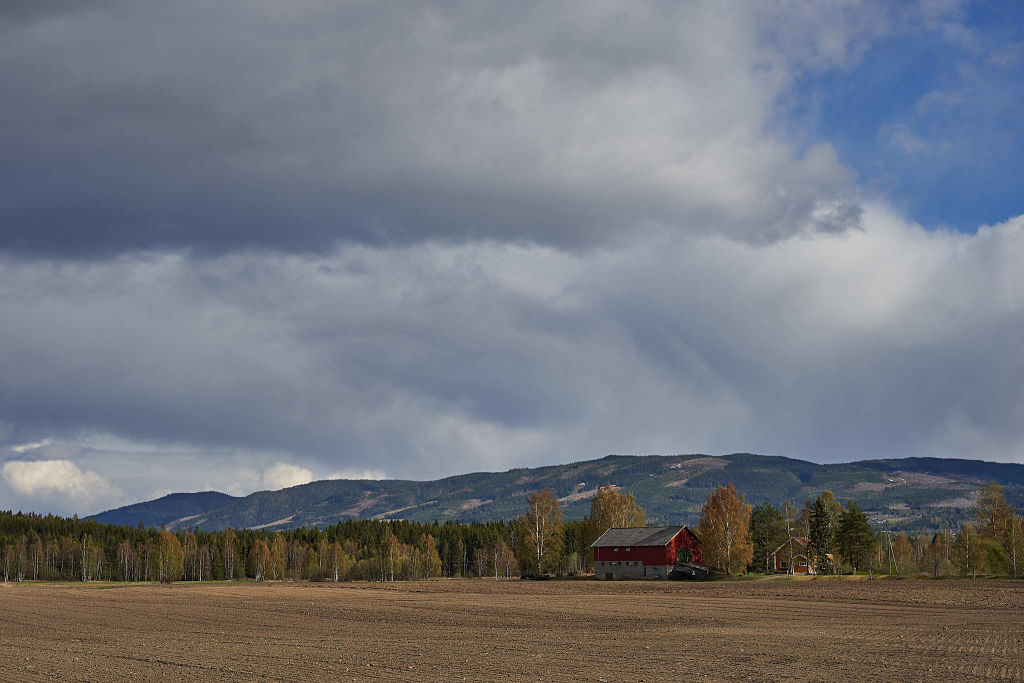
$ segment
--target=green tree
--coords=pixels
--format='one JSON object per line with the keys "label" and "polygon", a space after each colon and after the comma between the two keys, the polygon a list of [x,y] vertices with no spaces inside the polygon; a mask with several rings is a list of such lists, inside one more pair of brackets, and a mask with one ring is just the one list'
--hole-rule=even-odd
{"label": "green tree", "polygon": [[752,508],[750,523],[750,535],[753,547],[753,567],[758,571],[768,573],[775,570],[772,565],[771,554],[785,542],[788,537],[786,521],[781,511],[771,503],[766,502]]}
{"label": "green tree", "polygon": [[979,532],[989,569],[997,573],[1008,573],[1018,577],[1021,553],[1022,519],[1015,514],[1007,502],[999,484],[993,481],[985,485],[980,491],[975,513],[979,526]]}
{"label": "green tree", "polygon": [[808,527],[811,551],[818,571],[824,573],[833,573],[837,570],[836,553],[836,536],[838,529],[838,520],[841,507],[835,500],[831,491],[825,491],[811,504],[810,509]]}
{"label": "green tree", "polygon": [[874,536],[868,519],[857,503],[851,500],[847,505],[846,509],[840,512],[837,539],[837,546],[841,557],[849,563],[855,572],[867,565],[874,541]]}

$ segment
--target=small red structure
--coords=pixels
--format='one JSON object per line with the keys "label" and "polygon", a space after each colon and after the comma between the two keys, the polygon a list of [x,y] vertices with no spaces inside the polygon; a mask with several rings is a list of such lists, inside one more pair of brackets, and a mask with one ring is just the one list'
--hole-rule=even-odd
{"label": "small red structure", "polygon": [[685,526],[664,526],[658,527],[610,528],[590,546],[594,549],[594,569],[596,579],[611,580],[623,578],[666,578],[678,562],[701,564],[703,560],[701,543],[698,537]]}

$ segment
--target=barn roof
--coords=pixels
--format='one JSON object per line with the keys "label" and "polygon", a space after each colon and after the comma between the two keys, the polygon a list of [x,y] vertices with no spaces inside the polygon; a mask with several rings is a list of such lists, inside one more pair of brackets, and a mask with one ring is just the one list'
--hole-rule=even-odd
{"label": "barn roof", "polygon": [[632,547],[655,546],[665,546],[686,527],[682,526],[663,526],[655,527],[610,528],[591,545],[591,548],[621,546]]}

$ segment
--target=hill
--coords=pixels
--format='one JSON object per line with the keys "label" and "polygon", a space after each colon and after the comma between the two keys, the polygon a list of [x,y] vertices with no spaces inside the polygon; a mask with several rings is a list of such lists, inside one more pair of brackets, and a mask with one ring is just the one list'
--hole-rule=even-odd
{"label": "hill", "polygon": [[100,522],[126,526],[133,526],[140,522],[147,526],[182,526],[192,519],[196,519],[204,513],[227,505],[238,498],[217,491],[194,493],[173,493],[151,501],[137,503],[101,513],[92,517]]}
{"label": "hill", "polygon": [[212,529],[228,527],[282,529],[304,526],[324,526],[349,518],[401,518],[422,521],[457,519],[464,521],[508,520],[522,512],[524,497],[533,490],[549,487],[559,499],[566,519],[580,519],[589,512],[589,500],[601,483],[608,482],[636,495],[652,523],[696,523],[706,496],[719,484],[734,483],[750,503],[794,501],[798,505],[829,488],[841,502],[854,498],[878,526],[915,532],[956,526],[968,518],[980,485],[993,479],[1002,485],[1011,504],[1019,508],[1024,504],[1024,465],[953,459],[917,458],[864,461],[824,465],[783,457],[746,454],[715,456],[695,454],[670,456],[634,456],[612,455],[596,460],[495,473],[472,473],[431,481],[389,480],[325,480],[275,491],[262,491],[238,498],[215,492],[177,494],[93,515],[98,522]]}

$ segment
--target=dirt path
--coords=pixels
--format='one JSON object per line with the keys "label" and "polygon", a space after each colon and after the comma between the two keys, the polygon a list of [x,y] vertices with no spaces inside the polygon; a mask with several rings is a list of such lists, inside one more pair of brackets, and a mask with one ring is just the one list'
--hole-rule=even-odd
{"label": "dirt path", "polygon": [[1024,680],[1024,581],[828,581],[689,584],[685,583],[499,582],[480,580],[393,584],[228,584],[94,587],[19,584],[0,591],[0,680],[216,679],[221,680],[492,680],[867,679],[904,680],[953,679]]}

